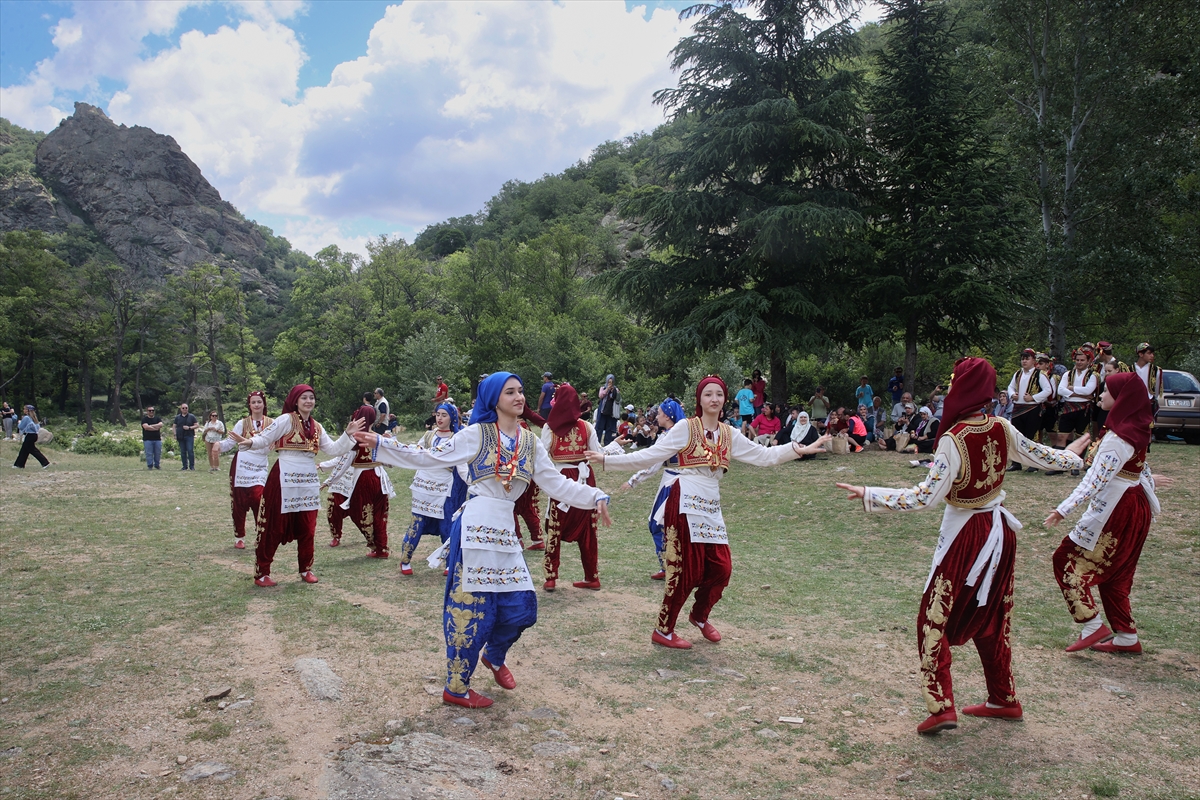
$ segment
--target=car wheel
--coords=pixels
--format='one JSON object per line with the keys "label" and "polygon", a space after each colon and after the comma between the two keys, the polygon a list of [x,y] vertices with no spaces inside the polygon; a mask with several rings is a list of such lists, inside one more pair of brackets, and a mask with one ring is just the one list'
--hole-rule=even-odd
{"label": "car wheel", "polygon": [[1200,431],[1188,430],[1182,433],[1185,443],[1192,445],[1200,445]]}
{"label": "car wheel", "polygon": [[1168,439],[1168,435],[1169,431],[1166,429],[1157,427],[1153,429],[1153,436],[1156,441],[1165,441]]}

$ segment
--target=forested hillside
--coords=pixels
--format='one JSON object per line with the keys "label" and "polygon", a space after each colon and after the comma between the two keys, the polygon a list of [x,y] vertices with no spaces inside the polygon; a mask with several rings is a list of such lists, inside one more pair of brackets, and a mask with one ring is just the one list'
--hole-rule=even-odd
{"label": "forested hillside", "polygon": [[[671,121],[652,132],[602,144],[586,159],[558,174],[504,184],[484,209],[427,227],[412,243],[380,236],[362,257],[330,246],[309,260],[262,229],[280,271],[281,294],[274,308],[222,267],[200,263],[160,283],[132,281],[127,266],[85,229],[5,234],[0,257],[0,394],[85,415],[91,395],[114,413],[153,400],[235,403],[260,384],[278,399],[294,381],[314,384],[322,419],[346,416],[363,390],[382,385],[404,413],[417,414],[442,374],[461,398],[480,373],[502,368],[521,373],[532,392],[546,369],[590,392],[611,372],[631,402],[650,403],[714,370],[730,381],[761,367],[777,400],[806,399],[818,382],[846,400],[861,373],[878,385],[901,363],[921,393],[946,378],[956,355],[985,353],[1003,373],[1024,345],[1063,355],[1084,340],[1110,339],[1127,362],[1139,340],[1155,343],[1160,365],[1200,370],[1200,8],[1171,0],[1141,0],[1116,11],[1058,0],[954,0],[942,4],[897,0],[885,24],[855,28],[833,3],[759,1],[754,12],[720,6],[701,8],[694,33],[674,51],[679,86],[656,95]],[[20,173],[37,136],[6,126],[0,133],[0,178]]]}

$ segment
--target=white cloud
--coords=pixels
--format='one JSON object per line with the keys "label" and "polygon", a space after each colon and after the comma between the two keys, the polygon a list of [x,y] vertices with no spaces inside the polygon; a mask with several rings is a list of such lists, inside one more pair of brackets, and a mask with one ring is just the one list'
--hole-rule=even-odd
{"label": "white cloud", "polygon": [[[408,2],[390,7],[371,32],[362,57],[336,66],[327,85],[298,92],[299,72],[308,55],[288,23],[303,6],[297,2],[226,2],[242,20],[211,33],[185,31],[176,44],[150,56],[143,42],[148,35],[173,36],[182,9],[201,0],[167,3],[145,0],[127,3],[81,2],[54,28],[56,55],[40,63],[25,83],[0,89],[6,117],[28,127],[51,129],[78,98],[106,107],[113,120],[172,135],[227,198],[249,215],[288,216],[297,222],[283,231],[304,249],[320,249],[308,240],[319,234],[360,251],[361,237],[344,234],[339,222],[370,217],[407,232],[447,216],[474,212],[510,178],[532,179],[583,158],[596,144],[658,125],[663,112],[650,101],[654,90],[673,84],[668,52],[690,28],[669,10],[625,9],[624,2]],[[122,87],[107,97],[95,97],[103,79]]]}

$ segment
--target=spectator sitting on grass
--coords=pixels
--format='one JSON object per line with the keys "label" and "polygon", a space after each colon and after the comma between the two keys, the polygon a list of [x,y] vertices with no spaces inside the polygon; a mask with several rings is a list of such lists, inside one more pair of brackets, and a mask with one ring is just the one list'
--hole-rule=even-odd
{"label": "spectator sitting on grass", "polygon": [[[819,438],[819,434],[815,426],[811,424],[809,414],[804,411],[799,411],[790,436],[790,441],[800,446],[803,446],[814,442]],[[799,460],[805,460],[816,456],[805,455]]]}
{"label": "spectator sitting on grass", "polygon": [[782,423],[776,414],[774,404],[770,403],[765,403],[760,414],[754,418],[751,426],[754,434],[754,439],[756,443],[769,447],[775,444],[775,436],[781,429]]}

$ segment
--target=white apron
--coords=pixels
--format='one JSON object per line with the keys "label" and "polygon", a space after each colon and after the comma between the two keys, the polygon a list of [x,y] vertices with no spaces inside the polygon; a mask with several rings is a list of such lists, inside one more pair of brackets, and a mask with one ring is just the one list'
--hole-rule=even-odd
{"label": "white apron", "polygon": [[523,556],[521,541],[515,529],[514,501],[480,496],[469,497],[462,510],[460,544],[463,561],[461,587],[466,592],[498,593],[533,590],[534,586]]}

